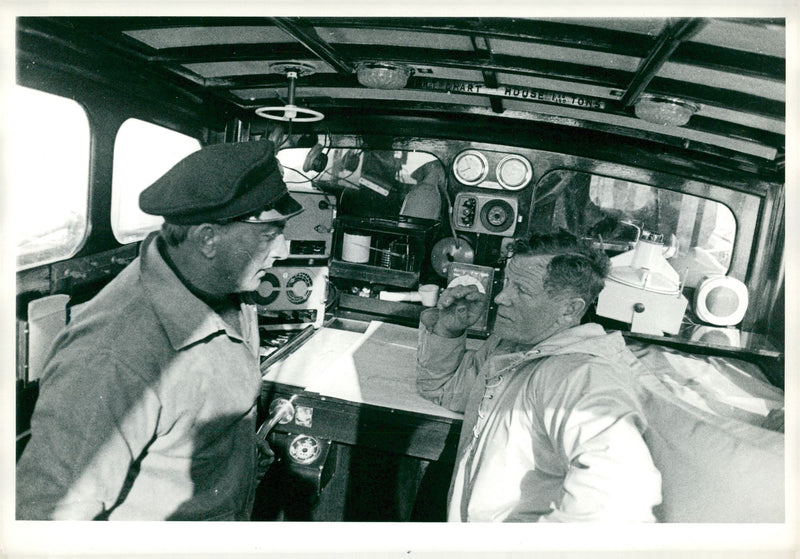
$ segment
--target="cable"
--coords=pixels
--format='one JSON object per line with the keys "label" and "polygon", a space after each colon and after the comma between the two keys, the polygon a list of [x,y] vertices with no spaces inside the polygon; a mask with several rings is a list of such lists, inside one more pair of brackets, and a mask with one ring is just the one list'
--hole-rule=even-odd
{"label": "cable", "polygon": [[284,168],[294,172],[305,179],[304,181],[283,181],[287,184],[303,184],[307,182],[314,186],[313,179],[309,177],[302,172],[292,167],[287,166],[283,166]]}
{"label": "cable", "polygon": [[326,296],[327,301],[325,307],[326,311],[332,308],[338,301],[340,297],[340,292],[338,288],[328,279],[326,287],[326,291],[330,291],[331,293],[330,297]]}
{"label": "cable", "polygon": [[332,137],[331,135],[329,125],[328,127],[326,123],[325,128],[325,141],[327,145],[324,145],[323,148],[328,150],[324,153],[327,155],[327,154],[330,150],[332,146]]}

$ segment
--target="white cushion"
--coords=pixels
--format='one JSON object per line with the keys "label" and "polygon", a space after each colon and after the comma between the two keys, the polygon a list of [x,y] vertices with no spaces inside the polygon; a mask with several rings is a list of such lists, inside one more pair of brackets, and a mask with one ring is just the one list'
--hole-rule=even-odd
{"label": "white cushion", "polygon": [[645,438],[662,477],[663,502],[656,512],[657,519],[664,522],[692,522],[781,523],[785,521],[784,490],[784,434],[761,427],[767,423],[767,416],[782,405],[782,392],[756,377],[744,377],[749,364],[740,361],[689,355],[668,348],[628,343],[642,365],[637,377],[648,426]]}

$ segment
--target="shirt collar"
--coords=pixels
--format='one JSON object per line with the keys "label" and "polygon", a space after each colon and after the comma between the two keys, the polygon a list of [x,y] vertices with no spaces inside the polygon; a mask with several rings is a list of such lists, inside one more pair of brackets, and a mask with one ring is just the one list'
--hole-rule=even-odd
{"label": "shirt collar", "polygon": [[231,338],[242,340],[241,336],[204,302],[192,294],[169,267],[160,254],[156,245],[157,233],[152,233],[142,243],[140,251],[141,257],[142,282],[145,292],[152,302],[154,310],[174,349],[178,350],[223,331]]}

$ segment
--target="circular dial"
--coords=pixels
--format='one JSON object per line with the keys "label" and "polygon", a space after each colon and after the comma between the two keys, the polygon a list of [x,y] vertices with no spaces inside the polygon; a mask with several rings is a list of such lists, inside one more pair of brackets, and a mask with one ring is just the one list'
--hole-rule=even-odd
{"label": "circular dial", "polygon": [[480,221],[484,228],[493,233],[500,233],[509,229],[514,223],[515,216],[513,207],[507,202],[499,199],[494,199],[483,205],[480,211]]}
{"label": "circular dial", "polygon": [[312,291],[313,281],[307,273],[303,272],[299,272],[291,277],[286,284],[286,295],[291,303],[298,304],[305,302],[309,297]]}
{"label": "circular dial", "polygon": [[488,222],[492,225],[496,227],[503,225],[508,218],[508,215],[504,207],[496,206],[490,209],[487,213],[486,217]]}
{"label": "circular dial", "polygon": [[497,180],[502,187],[507,190],[518,190],[523,188],[530,182],[532,175],[532,168],[530,162],[520,155],[512,154],[503,158],[498,164],[495,171]]}
{"label": "circular dial", "polygon": [[260,305],[268,305],[274,302],[278,297],[280,293],[280,283],[277,277],[272,272],[267,272],[262,278],[259,286],[253,294],[253,300]]}
{"label": "circular dial", "polygon": [[301,464],[310,464],[320,456],[322,449],[319,440],[312,436],[306,435],[299,435],[293,439],[288,448],[288,452],[291,459],[295,462]]}
{"label": "circular dial", "polygon": [[473,150],[467,150],[460,153],[455,159],[453,165],[453,171],[457,180],[463,184],[470,186],[478,184],[486,178],[489,168],[486,157],[480,152]]}

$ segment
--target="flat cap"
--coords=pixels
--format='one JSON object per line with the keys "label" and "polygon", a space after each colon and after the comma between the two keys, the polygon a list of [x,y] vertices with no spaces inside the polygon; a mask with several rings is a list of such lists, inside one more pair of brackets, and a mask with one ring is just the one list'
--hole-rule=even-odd
{"label": "flat cap", "polygon": [[179,162],[140,194],[139,207],[147,214],[163,216],[167,222],[180,225],[190,225],[239,219],[250,222],[269,222],[286,219],[301,212],[304,208],[290,195],[282,178],[273,143],[268,141],[250,141],[252,142],[215,144],[192,153]]}

